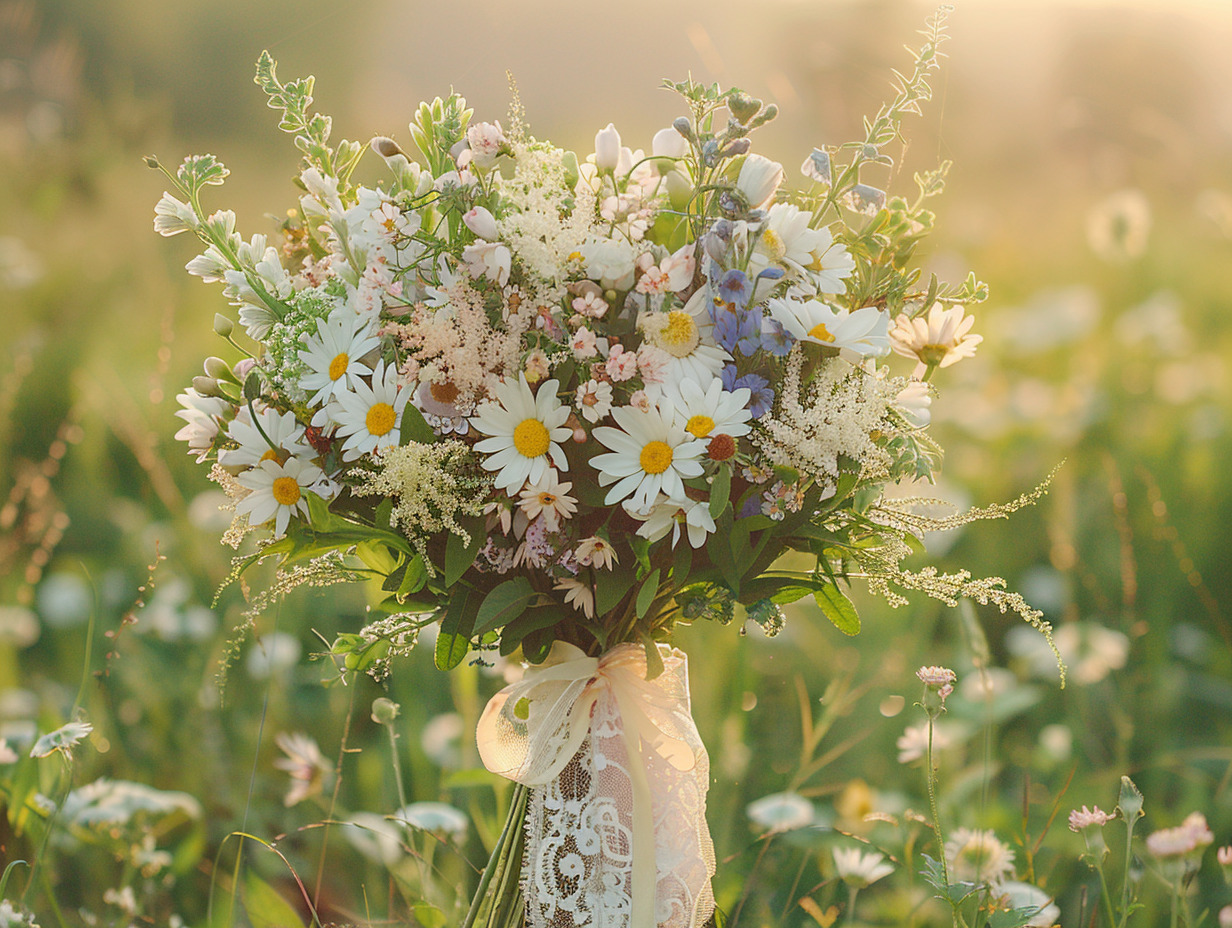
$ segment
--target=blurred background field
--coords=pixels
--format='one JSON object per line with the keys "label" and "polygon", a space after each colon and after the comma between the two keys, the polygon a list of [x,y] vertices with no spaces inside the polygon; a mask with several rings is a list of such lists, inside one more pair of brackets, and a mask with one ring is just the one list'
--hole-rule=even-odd
{"label": "blurred background field", "polygon": [[[422,924],[453,923],[495,826],[499,789],[476,767],[473,720],[501,677],[471,668],[439,675],[427,649],[396,665],[386,683],[336,684],[321,641],[364,624],[362,590],[303,591],[261,619],[219,688],[219,667],[245,605],[237,587],[210,603],[229,566],[216,490],[174,440],[176,395],[222,345],[210,326],[224,299],[183,272],[192,244],[156,237],[150,223],[164,180],[141,161],[212,151],[233,170],[213,206],[235,208],[243,233],[270,231],[293,200],[298,156],[252,81],[253,62],[269,47],[285,78],[315,73],[317,104],[345,138],[387,134],[409,146],[405,125],[419,100],[459,89],[482,119],[503,119],[515,75],[532,133],[584,154],[609,120],[635,148],[679,114],[660,77],[719,80],[781,105],[757,148],[793,169],[813,146],[855,138],[931,7],[911,2],[680,2],[453,4],[104,0],[0,0],[0,734],[21,758],[0,764],[0,862],[40,859],[39,873],[15,867],[4,897],[25,899],[44,925],[280,924],[305,918],[296,874],[328,923]],[[907,812],[928,809],[916,737],[919,665],[951,665],[962,681],[941,730],[942,817],[948,828],[992,829],[1014,851],[1017,874],[1056,896],[1064,925],[1088,924],[1098,890],[1064,817],[1081,804],[1113,807],[1122,774],[1144,791],[1147,832],[1203,811],[1219,845],[1232,844],[1232,370],[1232,59],[1232,9],[1223,3],[969,2],[958,5],[934,102],[907,126],[911,144],[878,182],[909,193],[912,172],[955,161],[924,261],[950,280],[974,270],[993,295],[976,313],[981,350],[944,379],[933,413],[947,457],[937,496],[963,506],[1009,501],[1063,464],[1047,498],[1003,522],[980,523],[928,543],[941,569],[1003,576],[1055,624],[1070,670],[1064,691],[1041,638],[995,610],[859,599],[865,630],[848,640],[802,604],[778,638],[714,627],[685,629],[678,642],[692,655],[694,711],[716,772],[709,814],[719,859],[718,902],[741,926],[818,924],[798,900],[841,901],[830,850],[859,836],[896,855],[905,871],[860,895],[859,923],[943,924],[913,870],[928,836]],[[94,731],[67,765],[27,758],[32,739],[70,720],[78,691]],[[1211,850],[1194,884],[1193,915],[1232,902]],[[1169,894],[1161,881],[1136,869],[1146,907],[1137,924],[1164,924]],[[781,795],[776,813],[795,828],[770,840],[763,797]],[[390,730],[370,718],[380,695],[402,706]],[[277,844],[276,853],[252,842],[236,867],[237,830]],[[407,801],[418,804],[411,831],[386,819]],[[43,848],[50,808],[72,789]],[[292,779],[279,738],[301,762]]]}

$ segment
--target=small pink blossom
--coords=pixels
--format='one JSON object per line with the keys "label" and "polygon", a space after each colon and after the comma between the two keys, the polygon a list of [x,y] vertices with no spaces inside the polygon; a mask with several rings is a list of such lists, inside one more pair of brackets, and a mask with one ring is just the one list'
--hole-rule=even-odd
{"label": "small pink blossom", "polygon": [[1096,806],[1089,810],[1085,805],[1080,809],[1071,811],[1068,821],[1070,831],[1079,832],[1089,827],[1101,827],[1116,817],[1112,814],[1104,812]]}
{"label": "small pink blossom", "polygon": [[658,384],[666,382],[668,378],[672,358],[667,352],[648,343],[642,343],[637,352],[637,366],[645,384]]}
{"label": "small pink blossom", "polygon": [[1156,831],[1146,838],[1147,849],[1154,857],[1161,858],[1186,856],[1213,843],[1213,836],[1202,813],[1194,812],[1189,815],[1179,827]]}
{"label": "small pink blossom", "polygon": [[583,326],[575,332],[571,342],[571,348],[576,358],[581,359],[592,357],[597,354],[595,333]]}
{"label": "small pink blossom", "polygon": [[463,221],[469,230],[475,234],[478,239],[492,240],[497,238],[498,232],[496,220],[493,214],[483,206],[475,206],[463,215]]}
{"label": "small pink blossom", "polygon": [[950,669],[938,666],[926,666],[919,669],[916,674],[918,679],[927,686],[939,689],[948,685],[952,686],[956,681],[956,674]]}
{"label": "small pink blossom", "polygon": [[492,167],[501,153],[510,149],[499,122],[493,123],[479,122],[468,127],[466,137],[474,164],[483,171]]}
{"label": "small pink blossom", "polygon": [[685,289],[691,285],[696,269],[696,262],[694,256],[694,247],[691,243],[682,247],[670,256],[664,259],[659,266],[667,277],[667,289],[673,292],[678,292]]}
{"label": "small pink blossom", "polygon": [[571,305],[575,312],[588,317],[596,319],[602,318],[610,306],[596,289],[574,298]]}
{"label": "small pink blossom", "polygon": [[1225,846],[1217,849],[1217,860],[1220,865],[1226,867],[1232,867],[1232,846]]}
{"label": "small pink blossom", "polygon": [[653,406],[651,401],[645,391],[641,390],[636,390],[630,398],[630,406],[644,412],[650,412]]}
{"label": "small pink blossom", "polygon": [[627,351],[620,345],[613,345],[610,351],[606,367],[607,375],[615,382],[627,381],[637,374],[637,362],[635,353]]}
{"label": "small pink blossom", "polygon": [[545,352],[540,349],[535,349],[527,355],[524,366],[524,370],[527,382],[531,384],[537,383],[546,378],[549,372],[549,361]]}

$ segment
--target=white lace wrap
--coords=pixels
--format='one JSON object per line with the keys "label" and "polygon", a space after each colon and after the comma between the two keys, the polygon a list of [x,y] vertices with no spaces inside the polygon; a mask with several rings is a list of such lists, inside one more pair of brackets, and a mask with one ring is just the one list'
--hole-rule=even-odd
{"label": "white lace wrap", "polygon": [[711,880],[715,870],[713,846],[705,818],[705,799],[709,781],[709,759],[691,717],[686,654],[659,644],[664,672],[648,682],[645,652],[640,645],[623,644],[595,659],[570,645],[557,641],[543,664],[528,669],[525,678],[496,694],[486,707],[478,725],[479,752],[487,769],[533,788],[528,805],[523,883],[528,925],[537,928],[700,928],[714,910]]}

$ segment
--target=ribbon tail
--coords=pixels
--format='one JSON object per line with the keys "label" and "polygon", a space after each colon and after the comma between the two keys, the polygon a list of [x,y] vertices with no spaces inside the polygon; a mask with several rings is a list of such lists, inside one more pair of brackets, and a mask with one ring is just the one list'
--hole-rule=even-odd
{"label": "ribbon tail", "polygon": [[632,724],[639,710],[618,687],[612,687],[622,719],[630,720],[621,729],[629,759],[629,770],[633,793],[633,864],[631,893],[632,911],[631,926],[654,926],[657,882],[656,848],[652,796],[647,776],[639,726]]}

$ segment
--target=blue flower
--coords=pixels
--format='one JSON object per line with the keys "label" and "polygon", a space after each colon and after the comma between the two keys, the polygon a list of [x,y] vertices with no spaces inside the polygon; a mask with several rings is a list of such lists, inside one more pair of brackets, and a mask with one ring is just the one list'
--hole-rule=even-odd
{"label": "blue flower", "polygon": [[717,307],[712,310],[711,315],[714,322],[713,335],[715,339],[722,348],[730,353],[734,352],[736,344],[741,336],[739,316],[737,312],[721,307]]}
{"label": "blue flower", "polygon": [[769,317],[763,317],[761,331],[761,344],[764,349],[778,358],[788,354],[796,340],[779,321]]}
{"label": "blue flower", "polygon": [[761,514],[761,499],[760,494],[754,493],[744,503],[739,512],[736,518],[745,518]]}
{"label": "blue flower", "polygon": [[753,293],[753,286],[746,274],[738,269],[733,269],[726,272],[720,280],[718,290],[720,298],[725,302],[730,303],[742,308],[746,306]]}
{"label": "blue flower", "polygon": [[751,392],[751,398],[748,406],[754,418],[760,418],[768,412],[773,404],[774,394],[767,379],[757,374],[751,373],[735,379],[732,387],[733,391],[742,387],[747,387]]}
{"label": "blue flower", "polygon": [[750,357],[760,349],[762,342],[763,313],[760,308],[742,312],[739,331],[741,337],[736,346],[743,355]]}

